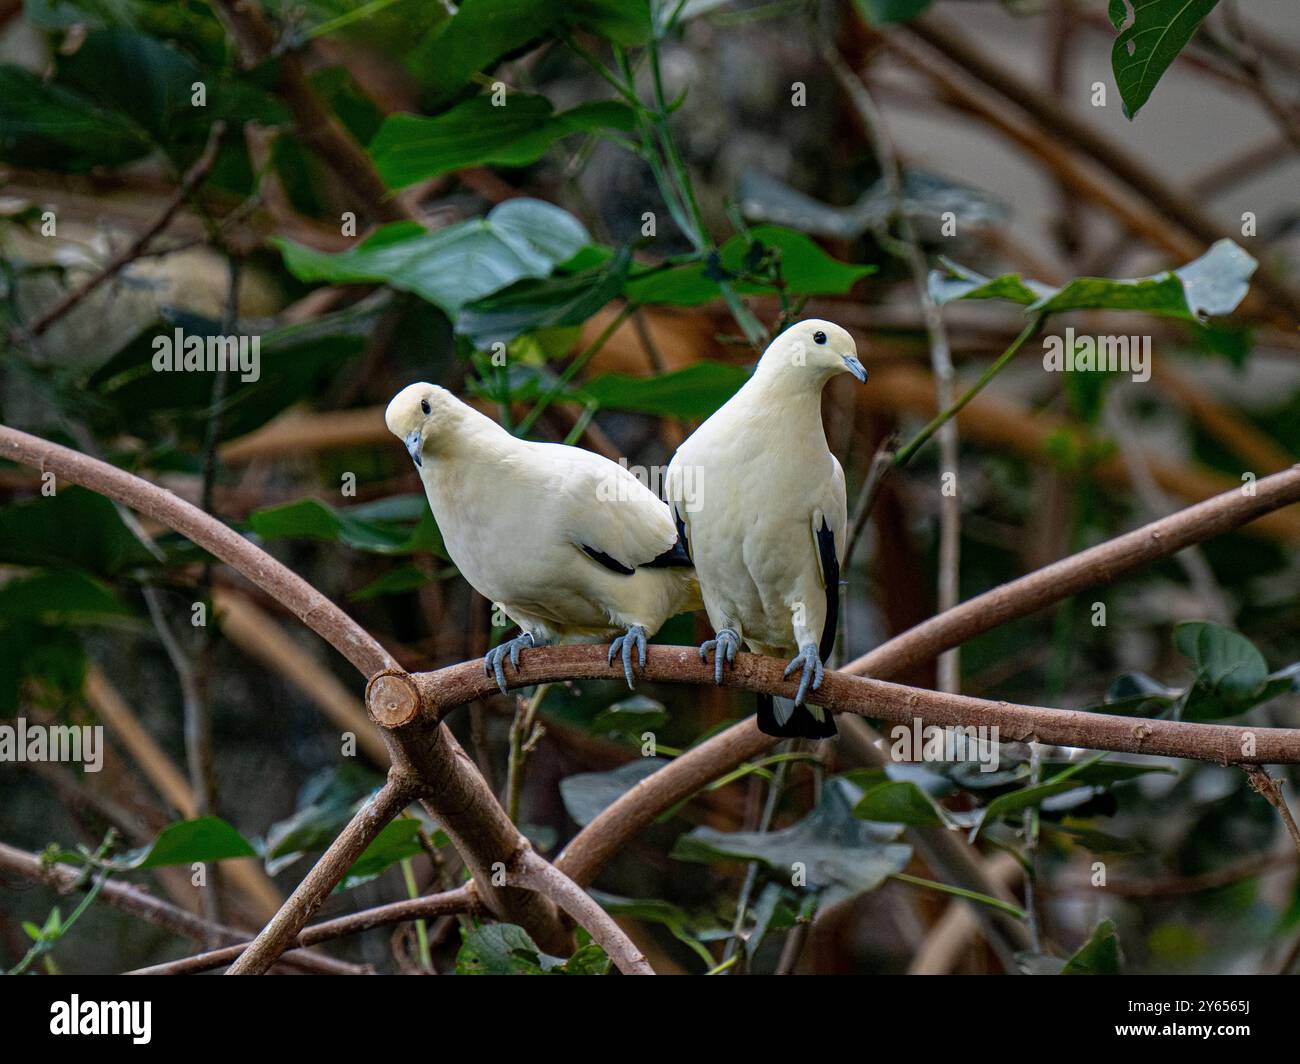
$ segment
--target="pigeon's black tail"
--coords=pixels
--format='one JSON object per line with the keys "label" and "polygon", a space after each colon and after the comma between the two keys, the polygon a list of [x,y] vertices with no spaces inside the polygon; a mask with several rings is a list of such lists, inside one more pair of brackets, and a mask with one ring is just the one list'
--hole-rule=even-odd
{"label": "pigeon's black tail", "polygon": [[817,720],[806,706],[795,706],[784,723],[779,723],[776,713],[775,699],[771,695],[756,694],[757,704],[756,722],[760,731],[770,736],[784,738],[804,738],[817,740],[835,737],[838,733],[833,714],[828,709],[822,709],[823,720]]}

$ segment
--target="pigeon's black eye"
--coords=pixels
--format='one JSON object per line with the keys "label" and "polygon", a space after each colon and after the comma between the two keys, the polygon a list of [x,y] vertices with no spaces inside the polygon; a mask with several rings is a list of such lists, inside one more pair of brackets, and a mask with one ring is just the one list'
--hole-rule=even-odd
{"label": "pigeon's black eye", "polygon": [[431,414],[431,407],[429,401],[426,399],[421,399],[421,409],[424,414],[427,415]]}
{"label": "pigeon's black eye", "polygon": [[827,334],[823,331],[817,331],[813,338],[815,343],[819,345],[825,345],[827,342]]}

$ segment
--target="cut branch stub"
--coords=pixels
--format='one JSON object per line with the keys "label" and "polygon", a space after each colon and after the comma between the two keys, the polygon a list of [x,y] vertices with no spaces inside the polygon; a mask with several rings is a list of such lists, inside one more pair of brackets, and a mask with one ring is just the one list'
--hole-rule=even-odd
{"label": "cut branch stub", "polygon": [[413,678],[402,670],[386,670],[371,677],[366,686],[365,701],[367,711],[372,720],[381,727],[392,729],[400,727],[412,721],[419,714],[421,702],[419,691]]}

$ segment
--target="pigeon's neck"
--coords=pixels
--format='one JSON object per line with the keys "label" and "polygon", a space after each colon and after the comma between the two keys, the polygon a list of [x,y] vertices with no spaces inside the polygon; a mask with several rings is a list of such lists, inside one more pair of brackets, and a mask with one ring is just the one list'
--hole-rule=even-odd
{"label": "pigeon's neck", "polygon": [[765,410],[789,423],[796,421],[805,423],[803,427],[821,429],[821,399],[823,388],[828,377],[809,367],[793,367],[786,365],[766,365],[761,361],[753,376],[746,386],[752,400]]}

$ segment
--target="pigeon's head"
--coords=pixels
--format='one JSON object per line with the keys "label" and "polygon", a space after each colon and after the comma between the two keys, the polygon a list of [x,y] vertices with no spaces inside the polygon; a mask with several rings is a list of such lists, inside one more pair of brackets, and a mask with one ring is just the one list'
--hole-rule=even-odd
{"label": "pigeon's head", "polygon": [[798,323],[785,330],[769,346],[761,359],[764,366],[773,365],[785,372],[789,371],[811,373],[818,384],[839,373],[848,372],[864,383],[867,378],[867,371],[857,356],[856,345],[851,335],[843,328],[831,322],[819,319],[810,319]]}
{"label": "pigeon's head", "polygon": [[445,433],[455,429],[463,405],[447,390],[436,385],[421,382],[407,386],[391,400],[386,410],[385,418],[388,429],[403,442],[416,466],[422,466],[425,453],[433,450],[437,440]]}

